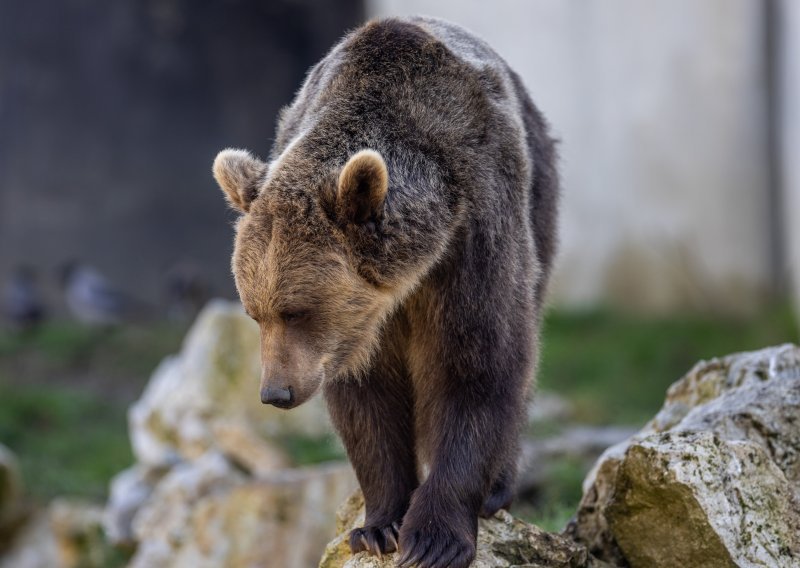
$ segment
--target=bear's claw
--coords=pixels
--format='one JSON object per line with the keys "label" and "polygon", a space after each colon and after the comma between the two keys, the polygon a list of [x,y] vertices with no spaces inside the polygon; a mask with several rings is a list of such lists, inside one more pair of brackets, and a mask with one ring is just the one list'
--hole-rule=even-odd
{"label": "bear's claw", "polygon": [[354,554],[360,552],[365,551],[380,558],[382,554],[394,552],[398,550],[399,523],[395,522],[388,526],[370,526],[354,529],[350,534],[349,539],[351,550]]}
{"label": "bear's claw", "polygon": [[409,568],[413,566],[420,568],[467,568],[474,559],[476,554],[475,545],[466,538],[462,538],[448,530],[437,530],[431,526],[429,530],[417,531],[404,534],[401,538],[402,555],[397,564],[398,568]]}

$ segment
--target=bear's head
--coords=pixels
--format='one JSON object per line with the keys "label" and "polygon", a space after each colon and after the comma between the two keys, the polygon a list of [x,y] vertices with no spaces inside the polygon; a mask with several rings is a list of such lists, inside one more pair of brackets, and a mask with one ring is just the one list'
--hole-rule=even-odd
{"label": "bear's head", "polygon": [[329,172],[306,161],[302,155],[266,164],[245,151],[228,149],[221,152],[214,162],[213,173],[231,206],[242,213],[237,223],[232,268],[239,296],[246,311],[260,326],[262,371],[260,390],[262,402],[285,408],[297,406],[310,398],[324,381],[340,380],[346,376],[356,376],[367,364],[380,334],[380,327],[396,298],[391,288],[369,281],[358,269],[358,260],[353,252],[352,239],[374,238],[374,222],[381,217],[388,188],[388,170],[380,154],[369,149],[353,154],[342,167]]}

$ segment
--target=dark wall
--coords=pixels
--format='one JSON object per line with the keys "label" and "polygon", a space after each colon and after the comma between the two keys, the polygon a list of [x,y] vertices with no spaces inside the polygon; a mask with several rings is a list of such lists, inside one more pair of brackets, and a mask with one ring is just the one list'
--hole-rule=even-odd
{"label": "dark wall", "polygon": [[233,295],[229,266],[233,214],[228,212],[209,171],[216,152],[226,146],[248,147],[265,157],[272,141],[276,112],[291,99],[306,71],[347,30],[363,18],[360,0],[207,1],[171,0],[30,0],[0,3],[0,282],[17,263],[24,262],[42,269],[45,280],[52,280],[55,267],[69,259],[84,259],[145,300],[157,301],[161,294],[164,272],[175,263],[188,260],[199,266],[218,294]]}

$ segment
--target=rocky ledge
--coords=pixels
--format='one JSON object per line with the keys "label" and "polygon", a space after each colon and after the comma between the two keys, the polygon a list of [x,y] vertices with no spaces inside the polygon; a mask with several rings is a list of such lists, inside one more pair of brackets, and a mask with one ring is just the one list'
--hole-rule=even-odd
{"label": "rocky ledge", "polygon": [[[591,558],[585,547],[568,538],[553,533],[549,533],[513,517],[507,511],[499,511],[492,519],[480,520],[477,553],[473,568],[590,568],[604,565]],[[364,522],[364,504],[361,492],[357,491],[342,505],[337,514],[337,536],[327,547],[318,568],[395,568],[398,554],[394,553],[379,558],[363,553],[352,555],[348,543],[348,533]]]}
{"label": "rocky ledge", "polygon": [[[258,329],[235,304],[215,300],[202,312],[178,355],[164,361],[129,414],[135,465],[114,478],[106,507],[60,499],[41,511],[30,511],[23,503],[19,471],[11,454],[0,445],[0,568],[71,568],[95,566],[233,568],[272,566],[303,568],[316,565],[324,548],[321,568],[387,568],[395,564],[394,554],[379,558],[350,553],[346,540],[349,531],[363,522],[363,501],[350,466],[342,461],[299,467],[285,441],[327,439],[331,431],[320,396],[290,413],[262,407],[254,390],[259,368]],[[800,566],[800,350],[791,344],[702,362],[670,388],[662,409],[641,431],[569,429],[553,439],[526,442],[521,462],[520,484],[524,491],[548,483],[547,464],[566,454],[589,462],[610,443],[585,480],[583,499],[572,523],[563,534],[549,533],[502,512],[480,523],[475,568],[694,567],[764,566],[786,568]],[[564,410],[556,405],[553,421]]]}
{"label": "rocky ledge", "polygon": [[750,353],[742,353],[700,363],[669,389],[664,406],[654,419],[632,438],[606,450],[584,483],[584,495],[575,521],[568,532],[599,557],[616,564],[643,567],[701,566],[705,567],[760,566],[787,568],[800,566],[800,349],[791,344]]}

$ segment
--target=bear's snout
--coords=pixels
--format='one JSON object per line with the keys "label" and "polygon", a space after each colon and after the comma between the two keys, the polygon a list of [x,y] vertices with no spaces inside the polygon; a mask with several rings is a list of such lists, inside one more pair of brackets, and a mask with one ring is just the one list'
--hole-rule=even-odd
{"label": "bear's snout", "polygon": [[263,404],[269,404],[281,408],[291,408],[294,404],[294,397],[292,387],[286,387],[288,388],[266,386],[261,389],[260,397]]}

